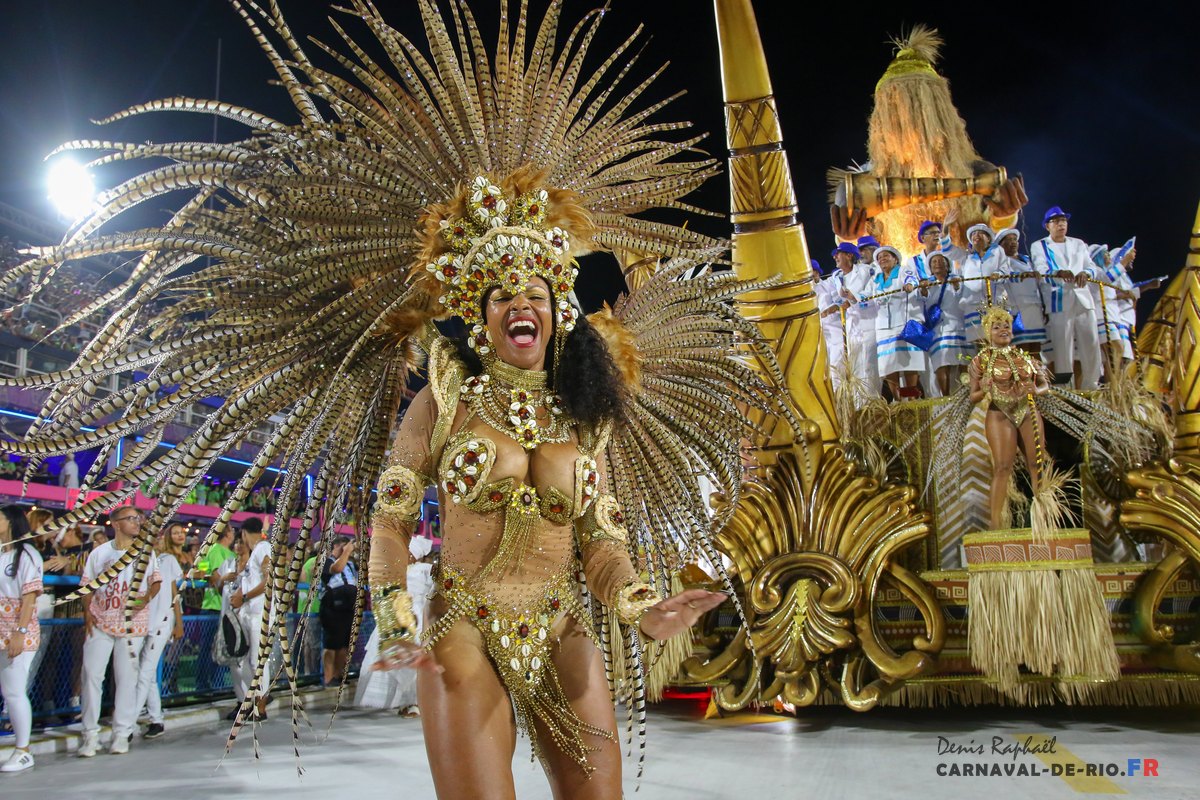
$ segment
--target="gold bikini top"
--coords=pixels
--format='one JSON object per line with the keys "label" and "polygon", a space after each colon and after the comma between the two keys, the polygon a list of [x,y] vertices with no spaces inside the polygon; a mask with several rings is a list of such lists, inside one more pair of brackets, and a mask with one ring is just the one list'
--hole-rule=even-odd
{"label": "gold bikini top", "polygon": [[575,478],[573,492],[569,494],[553,486],[540,491],[511,476],[492,482],[488,479],[496,460],[496,444],[478,431],[468,429],[465,425],[448,439],[439,462],[437,473],[439,487],[451,501],[479,513],[490,513],[507,507],[507,512],[530,516],[535,514],[555,524],[566,525],[583,515],[597,496],[599,475],[595,459],[583,454],[575,460]]}

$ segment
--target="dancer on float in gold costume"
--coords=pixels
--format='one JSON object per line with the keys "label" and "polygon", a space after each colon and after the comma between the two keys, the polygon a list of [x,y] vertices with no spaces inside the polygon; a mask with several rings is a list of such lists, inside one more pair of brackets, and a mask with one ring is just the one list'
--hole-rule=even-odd
{"label": "dancer on float in gold costume", "polygon": [[992,458],[992,479],[989,503],[991,529],[1001,529],[1010,479],[1013,475],[1019,446],[1028,465],[1032,491],[1037,496],[1044,470],[1049,466],[1044,448],[1046,428],[1034,398],[1049,391],[1050,383],[1044,363],[1013,345],[1012,317],[1003,307],[991,306],[982,317],[981,327],[986,343],[972,359],[969,366],[970,386],[969,398],[972,403],[987,402],[985,431]]}
{"label": "dancer on float in gold costume", "polygon": [[938,472],[961,458],[965,431],[975,404],[986,403],[985,431],[992,457],[993,472],[989,500],[989,519],[992,530],[1009,526],[1008,502],[1013,496],[1011,488],[1018,452],[1023,453],[1033,493],[1030,521],[1035,533],[1054,528],[1067,514],[1063,492],[1067,475],[1056,470],[1046,449],[1045,422],[1050,421],[1073,438],[1087,443],[1094,458],[1134,466],[1147,459],[1155,444],[1155,432],[1163,427],[1154,420],[1155,408],[1140,405],[1137,414],[1126,416],[1087,396],[1050,383],[1046,367],[1038,357],[1013,345],[1012,313],[998,304],[982,308],[981,326],[986,342],[968,364],[969,382],[932,413],[931,420],[941,422],[938,447],[934,452],[930,474],[958,474]]}
{"label": "dancer on float in gold costume", "polygon": [[[317,67],[275,9],[237,3],[297,111],[289,123],[229,104],[181,97],[141,104],[105,121],[166,109],[220,114],[250,129],[232,143],[131,143],[85,140],[61,148],[107,151],[97,162],[169,158],[114,188],[63,240],[0,278],[0,291],[28,277],[37,293],[68,260],[108,253],[137,253],[130,276],[78,316],[108,305],[118,309],[68,370],[4,383],[50,389],[43,411],[23,440],[3,445],[38,464],[45,456],[99,446],[98,466],[122,437],[140,435],[104,478],[112,488],[59,519],[66,526],[128,498],[146,479],[162,484],[156,507],[127,555],[79,594],[91,593],[129,563],[148,564],[153,537],[217,458],[262,425],[272,429],[196,555],[200,559],[274,462],[282,468],[272,546],[269,607],[289,608],[309,541],[331,542],[339,510],[374,523],[371,543],[360,530],[357,559],[366,564],[385,666],[422,666],[419,694],[435,784],[442,797],[510,797],[510,765],[518,725],[529,731],[558,797],[617,797],[622,780],[610,688],[643,723],[646,663],[662,651],[642,643],[683,632],[723,594],[696,590],[669,597],[672,573],[687,558],[721,566],[711,539],[737,503],[747,408],[771,409],[777,396],[744,360],[748,347],[782,381],[755,328],[733,309],[736,296],[767,286],[696,268],[719,255],[725,244],[679,226],[636,216],[651,209],[692,210],[682,199],[717,170],[713,160],[693,157],[699,137],[670,141],[687,123],[648,122],[667,102],[641,102],[653,77],[626,85],[637,33],[593,69],[583,63],[604,10],[590,13],[558,47],[559,3],[553,3],[536,29],[501,0],[498,45],[490,54],[468,8],[460,2],[444,20],[435,1],[417,3],[430,45],[424,50],[387,25],[366,0],[352,0],[346,20],[367,26],[376,41],[362,48],[339,26],[344,48],[316,45],[338,68]],[[642,287],[587,321],[572,300],[578,254],[619,249],[668,259]],[[440,491],[444,548],[424,642],[415,641],[411,599],[404,587],[408,540],[427,484]],[[112,232],[122,211],[180,189],[193,193],[169,223],[157,229]],[[173,449],[154,455],[166,427],[198,397],[224,397],[222,407]],[[285,614],[263,617],[259,665],[278,641],[283,651],[282,679],[296,687]],[[430,379],[392,434],[408,375],[424,362]],[[256,699],[270,691],[259,670],[240,710],[230,745]],[[450,317],[466,322],[466,340],[456,343],[439,335],[431,321]],[[100,394],[114,373],[136,369],[147,374],[116,393]],[[711,520],[702,476],[728,501]],[[299,508],[299,539],[289,543],[290,510]]]}

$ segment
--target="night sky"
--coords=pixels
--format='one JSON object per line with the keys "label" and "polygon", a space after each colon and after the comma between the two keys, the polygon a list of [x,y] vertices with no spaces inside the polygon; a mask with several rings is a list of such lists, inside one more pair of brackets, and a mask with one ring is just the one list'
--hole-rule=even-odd
{"label": "night sky", "polygon": [[[1140,3],[1111,13],[1098,4],[893,4],[886,10],[844,3],[804,3],[756,2],[801,210],[812,252],[827,267],[832,240],[825,203],[824,170],[865,159],[866,124],[874,85],[891,59],[890,36],[918,21],[938,27],[946,40],[940,70],[951,79],[953,96],[981,156],[1024,176],[1031,200],[1024,228],[1037,239],[1043,209],[1057,203],[1073,213],[1071,235],[1115,246],[1137,233],[1140,251],[1134,274],[1143,278],[1174,272],[1182,265],[1200,194],[1200,82],[1194,37],[1200,14],[1193,3]],[[172,113],[99,128],[88,121],[141,101],[178,94],[212,98],[216,90],[218,39],[221,43],[220,98],[292,121],[283,91],[267,85],[273,73],[235,11],[223,1],[155,2],[148,0],[29,0],[5,11],[0,92],[0,200],[46,216],[42,158],[58,143],[75,136],[127,140],[212,138],[212,119]],[[650,96],[656,99],[682,87],[690,93],[668,112],[710,133],[708,152],[723,157],[722,97],[712,6],[701,0],[614,0],[592,53],[598,58],[644,20],[650,39],[639,77],[665,60],[672,64]],[[295,32],[334,41],[321,3],[282,0]],[[378,3],[390,23],[419,38],[414,2]],[[727,211],[727,187],[723,178],[709,182],[698,201],[709,209]],[[583,301],[615,293],[615,284],[594,274],[580,279]],[[473,2],[490,41],[497,2]],[[566,0],[568,24],[598,3]],[[696,226],[713,234],[729,233],[721,220],[698,220]],[[234,123],[221,120],[216,135],[227,140],[241,135]],[[122,173],[112,169],[99,177],[102,186],[115,182]],[[540,16],[545,0],[533,0],[534,14]]]}

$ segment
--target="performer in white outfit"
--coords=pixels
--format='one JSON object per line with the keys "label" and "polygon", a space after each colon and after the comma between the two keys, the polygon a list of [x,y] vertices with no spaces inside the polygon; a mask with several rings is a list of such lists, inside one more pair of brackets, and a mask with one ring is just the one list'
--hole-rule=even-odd
{"label": "performer in white outfit", "polygon": [[29,749],[32,720],[32,709],[28,694],[29,677],[33,661],[40,645],[40,629],[36,611],[37,599],[43,590],[43,561],[35,545],[19,541],[29,536],[30,530],[23,508],[14,504],[0,508],[0,693],[15,736],[15,749],[0,766],[0,773],[18,773],[34,767],[34,759]]}
{"label": "performer in white outfit", "polygon": [[[853,316],[848,310],[854,305],[848,295],[854,296],[847,288],[847,281],[852,274],[859,256],[859,250],[852,244],[845,242],[840,244],[831,252],[835,265],[830,274],[818,283],[815,290],[821,321],[821,328],[827,351],[829,372],[835,390],[841,386],[849,355],[852,366],[855,358],[850,355],[853,333],[851,329]],[[851,279],[851,286],[858,285]],[[861,345],[856,350],[861,354]]]}
{"label": "performer in white outfit", "polygon": [[1117,318],[1122,342],[1122,358],[1132,360],[1134,356],[1133,344],[1136,331],[1136,304],[1143,290],[1152,290],[1160,287],[1161,279],[1147,280],[1141,287],[1134,282],[1131,272],[1136,255],[1136,237],[1132,237],[1120,248],[1116,248],[1110,252],[1111,267],[1116,278],[1111,281],[1117,285],[1116,298]]}
{"label": "performer in white outfit", "polygon": [[1067,236],[1069,215],[1057,206],[1052,206],[1044,215],[1043,223],[1049,235],[1031,245],[1030,256],[1034,270],[1044,277],[1044,291],[1048,315],[1048,333],[1053,352],[1051,356],[1056,383],[1069,383],[1074,375],[1076,388],[1095,389],[1101,374],[1095,308],[1087,280],[1096,277],[1097,273],[1089,257],[1087,245],[1081,240]]}
{"label": "performer in white outfit", "polygon": [[905,269],[916,274],[921,281],[928,282],[934,280],[929,261],[932,255],[943,251],[942,224],[934,221],[926,220],[919,227],[917,237],[923,249],[905,260]]}
{"label": "performer in white outfit", "polygon": [[894,400],[911,400],[921,397],[919,380],[926,367],[925,353],[918,347],[901,339],[900,335],[909,319],[923,319],[924,309],[922,298],[912,291],[918,287],[919,280],[915,274],[904,270],[900,262],[900,252],[889,246],[881,246],[875,253],[875,267],[868,285],[869,302],[876,310],[876,347],[877,367]]}
{"label": "performer in white outfit", "polygon": [[880,246],[880,242],[874,237],[870,235],[865,235],[858,238],[855,244],[860,254],[860,263],[866,266],[869,271],[874,265],[874,255],[876,251]]}
{"label": "performer in white outfit", "polygon": [[[1019,314],[1022,329],[1019,333],[1014,329],[1013,343],[1030,353],[1047,355],[1051,352],[1047,344],[1045,301],[1042,291],[1040,275],[1033,269],[1029,257],[1019,252],[1020,232],[1015,228],[1006,228],[997,234],[996,243],[1000,250],[998,274],[1008,276],[1003,286],[1007,296],[1007,305],[1015,314]],[[1001,284],[997,283],[997,292]]]}
{"label": "performer in white outfit", "polygon": [[967,363],[976,350],[966,341],[964,318],[960,302],[962,291],[962,282],[960,278],[951,274],[951,264],[948,256],[939,252],[931,255],[928,260],[932,281],[921,290],[924,301],[925,318],[928,322],[935,306],[941,308],[941,317],[933,328],[934,336],[933,343],[928,352],[927,382],[932,397],[945,397],[951,395],[958,388],[960,376],[965,373]]}
{"label": "performer in white outfit", "polygon": [[[135,585],[136,560],[129,563],[111,580],[92,594],[91,601],[84,606],[85,632],[82,672],[82,724],[83,738],[78,753],[82,757],[94,757],[98,746],[101,691],[107,665],[111,661],[115,682],[110,754],[126,754],[139,710],[136,700],[139,659],[149,623],[149,603],[162,589],[156,558],[151,557],[139,582]],[[80,580],[85,584],[95,579],[121,558],[134,541],[144,520],[142,512],[134,507],[119,507],[111,514],[110,521],[116,538],[91,551]],[[135,609],[130,621],[125,623],[126,606]]]}
{"label": "performer in white outfit", "polygon": [[[839,278],[841,297],[851,304],[846,307],[845,317],[848,328],[848,345],[845,349],[851,358],[851,371],[871,395],[880,395],[881,383],[875,349],[875,329],[876,307],[862,299],[871,294],[870,285],[874,265],[863,261],[862,249],[858,249],[859,259],[847,273],[841,266],[834,270],[835,275],[840,272]],[[874,252],[879,245],[873,237],[865,236],[858,239],[869,252]],[[848,248],[858,248],[848,242],[838,246]]]}
{"label": "performer in white outfit", "polygon": [[[420,716],[417,704],[416,683],[417,671],[408,669],[390,670],[377,670],[374,665],[378,657],[378,633],[375,629],[368,640],[355,694],[355,705],[363,708],[398,709],[406,716]],[[418,636],[424,631],[428,608],[428,599],[432,591],[432,564],[428,561],[433,549],[432,540],[423,536],[413,536],[409,543],[409,550],[412,560],[407,569],[407,587],[413,599],[413,609],[417,622]]]}
{"label": "performer in white outfit", "polygon": [[162,579],[162,586],[149,605],[149,628],[140,653],[136,706],[139,711],[145,706],[150,722],[143,738],[155,738],[164,734],[164,718],[158,681],[158,668],[169,642],[183,637],[183,619],[179,583],[183,577],[182,569],[174,555],[162,550],[162,542],[157,557],[158,568]]}
{"label": "performer in white outfit", "polygon": [[967,251],[951,243],[948,237],[942,238],[943,250],[955,263],[955,271],[964,279],[960,302],[963,313],[967,340],[975,345],[985,338],[980,325],[981,310],[992,302],[995,289],[995,280],[999,270],[1002,251],[993,244],[994,233],[988,225],[981,223],[968,227],[966,235],[972,249]]}
{"label": "performer in white outfit", "polygon": [[[241,532],[243,543],[250,555],[239,577],[239,587],[230,598],[230,604],[237,612],[245,640],[250,645],[240,664],[232,670],[234,680],[240,686],[239,698],[244,698],[251,688],[258,663],[262,616],[270,589],[270,568],[272,549],[270,543],[263,538],[263,523],[261,518],[249,517],[242,523]],[[257,691],[256,706],[257,719],[265,720],[271,682],[270,657],[262,666],[262,677]],[[274,624],[273,615],[268,624]]]}

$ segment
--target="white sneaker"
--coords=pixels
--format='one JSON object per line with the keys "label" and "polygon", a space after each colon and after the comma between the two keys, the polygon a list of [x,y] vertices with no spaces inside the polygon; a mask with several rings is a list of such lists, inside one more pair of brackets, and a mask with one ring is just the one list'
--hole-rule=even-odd
{"label": "white sneaker", "polygon": [[34,758],[30,752],[22,750],[15,750],[10,757],[3,765],[0,765],[0,772],[7,773],[15,773],[24,771],[33,768],[34,764]]}
{"label": "white sneaker", "polygon": [[114,735],[108,753],[116,755],[125,754],[129,752],[129,738],[124,735]]}
{"label": "white sneaker", "polygon": [[89,735],[85,733],[83,737],[77,753],[78,756],[84,758],[90,758],[95,756],[98,748],[98,734],[93,733]]}

